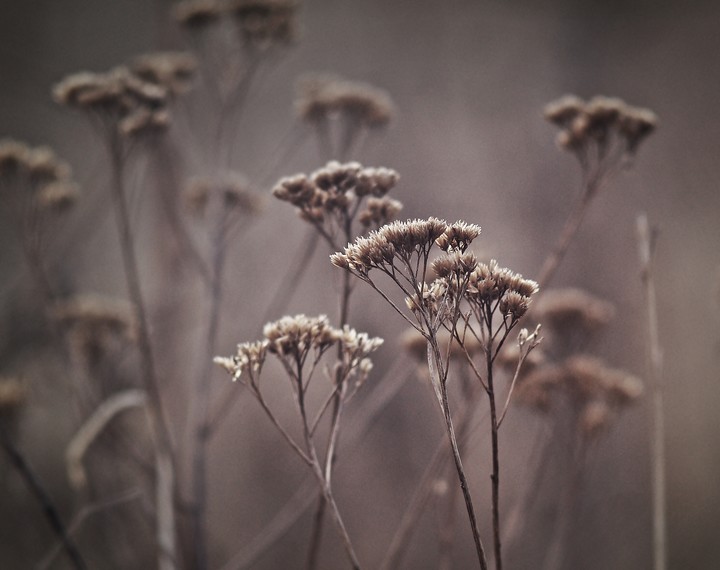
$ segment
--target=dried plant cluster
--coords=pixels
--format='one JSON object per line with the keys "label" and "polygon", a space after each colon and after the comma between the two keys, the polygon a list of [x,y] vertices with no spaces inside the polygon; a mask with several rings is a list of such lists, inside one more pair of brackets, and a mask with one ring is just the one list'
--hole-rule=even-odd
{"label": "dried plant cluster", "polygon": [[[635,374],[617,369],[598,353],[596,339],[613,325],[614,305],[577,288],[549,289],[597,191],[630,164],[658,122],[654,113],[614,98],[565,96],[545,107],[545,119],[558,128],[557,145],[579,160],[582,190],[555,247],[547,253],[535,280],[488,259],[480,260],[470,247],[482,232],[479,224],[428,217],[398,221],[400,175],[390,167],[368,167],[355,160],[368,133],[378,133],[395,118],[396,107],[386,90],[334,75],[304,75],[296,84],[294,108],[297,124],[317,138],[321,167],[285,177],[282,160],[270,193],[262,191],[266,184],[242,173],[259,169],[244,163],[234,143],[246,134],[239,123],[260,70],[277,64],[299,39],[299,4],[293,0],[186,0],[176,3],[171,15],[193,49],[144,54],[105,72],[72,73],[51,89],[56,103],[80,111],[96,129],[107,155],[107,206],[115,215],[120,263],[111,278],[125,284],[125,299],[83,292],[83,285],[56,275],[46,247],[62,217],[82,197],[68,165],[51,150],[6,139],[0,140],[0,204],[12,226],[43,310],[44,334],[66,368],[60,376],[70,384],[73,424],[65,455],[66,470],[81,508],[69,525],[18,445],[23,409],[34,404],[30,381],[0,361],[0,442],[7,457],[41,508],[58,542],[37,566],[48,569],[62,553],[74,567],[156,567],[160,570],[209,570],[225,555],[224,569],[254,567],[269,550],[286,548],[282,539],[315,501],[313,520],[303,526],[305,569],[323,568],[330,540],[340,540],[346,560],[331,560],[330,567],[371,567],[364,557],[385,570],[399,568],[410,547],[430,549],[411,540],[430,497],[439,504],[437,543],[439,567],[449,568],[467,535],[454,529],[455,512],[462,496],[479,568],[502,570],[507,552],[522,551],[524,534],[532,532],[547,466],[557,460],[564,490],[549,511],[544,553],[536,564],[546,570],[567,567],[574,517],[579,511],[588,455],[621,424],[622,413],[642,400],[645,385]],[[364,433],[400,389],[402,375],[419,377],[437,403],[445,433],[418,484],[409,472],[402,483],[416,489],[383,556],[371,551],[345,503],[346,473]],[[213,488],[211,474],[222,454],[209,445],[223,426],[246,419],[234,406],[249,395],[260,408],[258,432],[270,426],[308,470],[297,491],[275,515],[263,516],[254,540],[243,536],[237,553],[225,552],[214,539],[226,521],[245,513],[217,513],[228,489]],[[530,465],[520,493],[505,492],[504,462],[516,442],[499,435],[505,420],[531,409],[548,428],[538,465]],[[317,282],[338,283],[336,316],[284,315],[320,240],[334,252]],[[291,205],[310,230],[308,240],[296,249],[285,243],[296,267],[263,246],[261,253],[244,251],[240,234],[251,228],[269,242],[282,229],[257,221],[278,204],[264,194]],[[356,279],[370,287],[410,328],[401,339],[374,337],[382,322],[355,330],[353,308]],[[258,282],[279,284],[264,313],[270,316],[258,340],[237,344],[234,354],[223,356],[229,325],[240,338],[259,324],[248,319],[249,287]],[[77,529],[92,515],[99,521],[85,536]],[[150,223],[140,231],[137,210],[150,211]],[[328,515],[338,536],[322,536]],[[487,457],[480,453],[479,431],[489,443]],[[244,479],[231,492],[251,496]],[[254,429],[232,435],[251,441]],[[403,344],[413,361],[391,348]],[[478,492],[489,473],[488,493]],[[252,456],[241,460],[254,469]]]}

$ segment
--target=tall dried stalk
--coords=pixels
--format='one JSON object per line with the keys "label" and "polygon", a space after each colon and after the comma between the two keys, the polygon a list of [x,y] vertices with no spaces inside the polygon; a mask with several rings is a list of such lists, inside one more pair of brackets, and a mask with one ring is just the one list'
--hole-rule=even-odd
{"label": "tall dried stalk", "polygon": [[653,570],[666,570],[667,564],[666,483],[665,478],[665,425],[663,395],[663,356],[659,338],[657,303],[654,278],[654,263],[656,230],[650,227],[646,213],[641,213],[636,221],[642,281],[645,295],[647,324],[647,363],[648,377],[652,392],[652,425],[651,430],[652,452],[653,524]]}
{"label": "tall dried stalk", "polygon": [[137,312],[138,322],[138,345],[141,355],[142,379],[148,398],[148,408],[155,444],[156,474],[156,511],[157,521],[156,536],[158,544],[158,566],[160,570],[172,570],[176,569],[175,518],[175,510],[174,506],[175,490],[174,458],[172,442],[163,405],[156,373],[145,305],[141,289],[138,266],[131,226],[124,180],[124,146],[119,134],[113,130],[108,137],[108,146],[111,170],[111,188],[123,262],[124,273],[130,298]]}

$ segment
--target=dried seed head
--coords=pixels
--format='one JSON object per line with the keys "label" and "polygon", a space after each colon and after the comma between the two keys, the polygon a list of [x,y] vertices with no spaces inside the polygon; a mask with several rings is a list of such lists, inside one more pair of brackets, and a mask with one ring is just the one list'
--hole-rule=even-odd
{"label": "dried seed head", "polygon": [[561,127],[565,127],[580,114],[584,111],[585,102],[575,95],[566,95],[550,103],[544,108],[544,117],[550,122]]}
{"label": "dried seed head", "polygon": [[470,278],[466,296],[471,303],[491,303],[498,299],[502,299],[500,308],[504,314],[513,316],[517,319],[525,312],[532,296],[539,291],[539,286],[535,281],[523,278],[522,275],[514,273],[508,269],[499,267],[496,260],[491,260],[489,264],[479,263]]}
{"label": "dried seed head", "polygon": [[79,187],[76,183],[62,181],[49,184],[43,187],[37,196],[38,204],[42,209],[58,213],[65,212],[75,204],[80,194]]}
{"label": "dried seed head", "polygon": [[294,205],[300,207],[308,205],[315,194],[316,190],[315,184],[305,174],[298,174],[293,176],[282,178],[272,191],[273,195],[280,200],[289,202]]}
{"label": "dried seed head", "polygon": [[359,222],[366,227],[379,227],[394,220],[404,205],[400,202],[385,196],[381,198],[370,197],[367,201],[366,208],[358,216]]}
{"label": "dried seed head", "polygon": [[591,333],[605,326],[614,316],[615,310],[613,305],[592,295],[585,291],[578,289],[569,288],[565,289],[552,290],[545,292],[538,304],[537,311],[538,318],[555,332],[562,334],[576,334],[580,332]]}
{"label": "dried seed head", "polygon": [[313,75],[302,78],[298,83],[298,95],[295,105],[298,114],[301,119],[308,122],[324,121],[336,115],[344,116],[363,126],[370,128],[385,126],[391,119],[394,113],[394,109],[391,99],[385,91],[364,83],[350,81],[329,75]]}
{"label": "dried seed head", "polygon": [[658,118],[653,112],[647,109],[639,108],[631,108],[620,118],[620,133],[627,139],[628,151],[631,155],[635,153],[640,143],[657,128]]}
{"label": "dried seed head", "polygon": [[253,342],[238,344],[236,354],[229,358],[217,356],[213,360],[214,363],[220,366],[230,373],[234,382],[241,378],[243,373],[249,370],[252,382],[260,373],[266,357],[268,344],[267,340]]}
{"label": "dried seed head", "polygon": [[340,333],[337,329],[332,329],[325,314],[314,318],[306,317],[303,313],[293,317],[286,316],[277,321],[266,324],[263,330],[263,334],[268,341],[268,350],[281,356],[292,355],[302,356],[307,353],[310,349],[323,350],[329,347],[338,341]]}
{"label": "dried seed head", "polygon": [[229,0],[227,7],[228,11],[232,15],[240,33],[244,44],[253,49],[266,49],[274,45],[285,46],[294,42],[297,36],[295,13],[297,9],[297,3],[292,0]]}
{"label": "dried seed head", "polygon": [[8,177],[17,175],[20,171],[26,167],[30,150],[26,144],[12,139],[2,139],[0,142],[0,177]]}
{"label": "dried seed head", "polygon": [[358,174],[356,183],[354,187],[355,192],[358,197],[362,197],[368,195],[372,195],[378,197],[382,197],[395,187],[399,179],[398,173],[391,169],[383,167],[375,168],[374,167],[363,168]]}
{"label": "dried seed head", "polygon": [[445,254],[433,261],[432,268],[436,276],[439,278],[461,277],[469,275],[477,266],[478,262],[473,252],[462,253],[460,249],[451,253]]}
{"label": "dried seed head", "polygon": [[444,251],[449,252],[458,250],[464,252],[472,241],[479,236],[481,230],[480,226],[473,224],[469,224],[463,221],[458,221],[448,226],[442,235],[436,239],[436,244]]}
{"label": "dried seed head", "polygon": [[189,53],[181,52],[161,52],[159,53],[145,54],[134,59],[130,66],[131,71],[144,81],[160,86],[167,90],[170,95],[176,96],[187,91],[198,65],[196,58]]}

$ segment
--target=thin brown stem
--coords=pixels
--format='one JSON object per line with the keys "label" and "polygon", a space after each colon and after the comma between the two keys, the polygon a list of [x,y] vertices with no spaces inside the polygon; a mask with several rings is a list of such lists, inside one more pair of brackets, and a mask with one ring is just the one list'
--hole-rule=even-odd
{"label": "thin brown stem", "polygon": [[491,356],[492,350],[492,341],[489,341],[486,353],[486,358],[487,368],[486,375],[488,388],[487,392],[490,405],[492,460],[492,472],[491,476],[492,490],[492,511],[495,566],[496,570],[502,570],[499,504],[499,492],[500,474],[499,457],[498,428],[499,426],[496,405],[494,380],[493,377],[493,365]]}
{"label": "thin brown stem", "polygon": [[637,229],[642,280],[645,294],[647,325],[647,370],[652,392],[652,424],[651,431],[652,453],[653,531],[653,570],[665,570],[667,565],[666,483],[665,479],[664,412],[662,374],[663,376],[663,356],[659,338],[659,332],[655,284],[653,276],[653,265],[655,250],[655,232],[650,228],[646,214],[642,213],[637,219]]}
{"label": "thin brown stem", "polygon": [[4,432],[0,432],[0,443],[9,460],[21,476],[33,496],[42,508],[43,512],[53,531],[58,537],[65,551],[73,566],[78,570],[87,570],[87,565],[79,552],[74,542],[69,535],[56,507],[34,472],[18,449],[11,443]]}
{"label": "thin brown stem", "polygon": [[[157,468],[156,475],[157,500],[172,500],[174,496],[175,481],[173,474],[173,457],[172,442],[164,410],[155,369],[153,352],[149,332],[147,313],[140,285],[139,273],[131,227],[123,173],[123,146],[118,132],[111,132],[109,136],[109,150],[111,163],[112,185],[111,189],[115,203],[115,211],[127,288],[137,314],[139,326],[138,337],[138,345],[141,355],[142,378],[145,390],[148,396],[148,410],[155,439]],[[176,566],[175,527],[174,510],[166,505],[157,504],[158,566],[160,570],[173,570]]]}

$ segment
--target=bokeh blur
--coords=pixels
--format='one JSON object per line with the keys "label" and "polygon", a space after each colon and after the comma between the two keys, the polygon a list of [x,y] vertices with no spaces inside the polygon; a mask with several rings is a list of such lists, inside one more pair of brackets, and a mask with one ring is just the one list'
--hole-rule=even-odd
{"label": "bokeh blur", "polygon": [[[235,107],[201,85],[215,65],[241,70],[221,48],[223,29],[211,41],[185,31],[171,15],[171,0],[3,1],[0,19],[0,137],[52,147],[70,166],[81,193],[73,211],[46,235],[43,262],[63,298],[86,293],[128,300],[110,193],[110,165],[101,136],[82,113],[55,103],[50,91],[63,77],[79,71],[104,72],[148,52],[185,50],[198,55],[200,67],[189,91],[172,101],[165,142],[135,147],[125,166],[130,214],[165,402],[175,442],[188,442],[197,378],[205,374],[208,300],[201,281],[170,235],[164,211],[170,195],[204,256],[213,247],[203,221],[194,221],[180,201],[190,180],[239,171],[262,200],[261,212],[241,219],[228,235],[219,330],[213,354],[230,355],[238,342],[260,339],[264,323],[289,313],[337,317],[341,272],[329,264],[330,247],[320,240],[303,274],[293,273],[313,230],[270,191],[280,177],[312,172],[334,158],[393,168],[401,175],[392,196],[404,204],[400,219],[432,216],[482,225],[475,251],[533,279],[579,196],[582,175],[576,160],[555,144],[556,130],[542,118],[544,105],[564,94],[612,96],[656,112],[660,122],[628,168],[612,178],[595,198],[550,287],[581,288],[615,305],[615,317],[593,341],[592,353],[641,378],[646,378],[646,314],[634,221],[643,210],[657,230],[655,272],[664,370],[669,568],[707,570],[718,567],[720,516],[720,163],[720,33],[720,6],[713,2],[460,0],[403,2],[305,0],[297,11],[298,36],[293,44],[267,56]],[[47,310],[17,238],[8,202],[0,202],[0,377],[21,379],[25,401],[8,434],[43,483],[65,521],[78,523],[72,534],[91,568],[144,568],[153,566],[151,463],[127,458],[147,440],[142,411],[129,410],[89,447],[86,468],[99,479],[78,492],[68,481],[65,456],[68,443],[92,410],[87,402],[136,383],[134,349],[113,345],[112,364],[80,365]],[[332,484],[363,567],[378,568],[434,450],[446,435],[430,387],[400,344],[405,325],[369,288],[357,282],[350,302],[350,325],[385,339],[368,382],[348,405]],[[647,385],[645,397],[618,416],[585,452],[580,490],[565,545],[564,568],[635,569],[652,568],[651,411]],[[315,495],[308,473],[248,393],[240,394],[208,445],[208,568],[235,568],[300,487]],[[506,554],[507,568],[540,568],[558,517],[556,503],[568,476],[559,460],[540,484],[532,477],[540,452],[563,456],[562,441],[548,445],[548,416],[513,405],[501,432],[503,470],[502,509],[508,514],[536,483],[538,496]],[[382,88],[393,100],[394,116],[387,128],[367,130],[343,157],[296,116],[298,79],[313,73],[330,74]],[[57,539],[15,467],[0,458],[0,568],[72,568],[62,554],[52,556]],[[464,451],[484,541],[491,541],[487,403],[478,400],[476,435]],[[309,506],[247,566],[260,569],[303,568],[314,508]],[[438,528],[444,518],[440,485],[416,524],[402,568],[438,568]],[[296,431],[292,396],[279,368],[268,367],[262,382],[273,405]],[[453,555],[455,568],[472,568],[475,554],[461,504],[457,503]],[[328,520],[318,568],[346,568],[343,548]],[[207,375],[213,408],[244,389],[216,367]],[[189,491],[190,463],[185,457],[178,466],[179,492]],[[78,399],[78,386],[101,380],[115,388],[92,389],[89,400]],[[382,408],[367,411],[386,383],[395,387]],[[119,497],[119,504],[91,509]]]}

